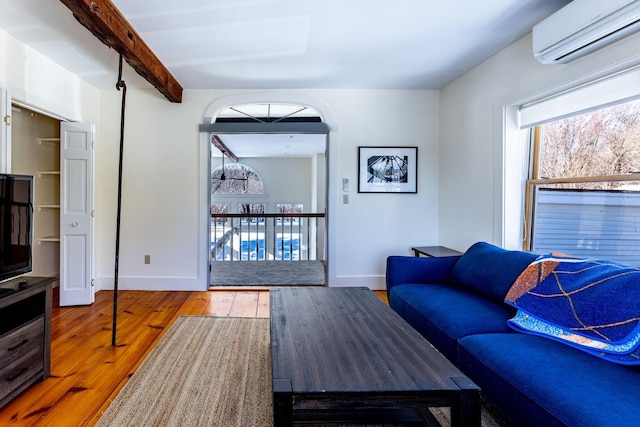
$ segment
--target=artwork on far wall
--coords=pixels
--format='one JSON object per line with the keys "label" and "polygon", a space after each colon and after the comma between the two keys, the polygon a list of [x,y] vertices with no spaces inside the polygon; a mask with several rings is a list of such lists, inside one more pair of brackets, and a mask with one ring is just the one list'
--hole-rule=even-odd
{"label": "artwork on far wall", "polygon": [[370,147],[358,147],[358,193],[417,193],[417,147]]}

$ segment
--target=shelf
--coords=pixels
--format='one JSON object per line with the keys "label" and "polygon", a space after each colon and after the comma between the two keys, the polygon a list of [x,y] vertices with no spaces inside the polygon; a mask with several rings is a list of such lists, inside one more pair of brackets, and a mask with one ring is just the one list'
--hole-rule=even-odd
{"label": "shelf", "polygon": [[60,176],[60,171],[38,171],[37,173],[39,178],[41,178],[45,176]]}
{"label": "shelf", "polygon": [[47,236],[49,237],[45,237],[37,239],[38,243],[39,244],[40,244],[44,242],[60,242],[60,236]]}
{"label": "shelf", "polygon": [[38,144],[41,145],[48,145],[50,146],[59,145],[60,141],[60,138],[38,138]]}
{"label": "shelf", "polygon": [[60,209],[60,205],[58,204],[41,204],[36,206],[40,212],[42,209]]}

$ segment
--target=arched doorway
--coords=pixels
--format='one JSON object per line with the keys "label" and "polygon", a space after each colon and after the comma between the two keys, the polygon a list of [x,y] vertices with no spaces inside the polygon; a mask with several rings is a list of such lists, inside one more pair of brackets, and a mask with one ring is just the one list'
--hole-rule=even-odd
{"label": "arched doorway", "polygon": [[[208,191],[211,212],[226,211],[227,215],[211,218],[210,245],[212,249],[211,263],[236,256],[235,260],[258,260],[321,261],[323,269],[322,283],[310,284],[327,284],[325,271],[328,235],[326,226],[328,169],[327,157],[329,128],[316,108],[296,103],[270,102],[257,103],[252,102],[227,105],[218,109],[213,117],[200,127],[207,134],[210,141],[209,147],[210,171],[219,168],[217,177],[212,175]],[[269,192],[261,194],[249,194],[245,191],[248,181],[245,175],[233,171],[238,160],[264,176]],[[221,263],[210,277],[211,284],[242,285],[238,282],[228,283],[219,280]],[[307,194],[301,195],[293,183],[306,180],[310,184],[306,186]],[[217,195],[215,189],[223,186],[238,190],[233,194]],[[228,228],[225,241],[216,229],[220,222]],[[270,230],[270,223],[275,228],[286,223],[290,230]],[[242,229],[243,224],[256,226],[253,233]],[[243,213],[253,215],[237,219],[232,217]],[[247,283],[251,285],[263,284],[268,285],[289,284],[275,283]],[[221,160],[234,167],[220,167]],[[229,222],[238,219],[234,226],[229,226]],[[235,181],[221,184],[220,176],[226,181]],[[229,236],[230,230],[234,230],[235,237]],[[301,215],[316,215],[319,217],[305,217]],[[234,237],[239,242],[233,247]],[[264,263],[259,269],[264,273]],[[253,207],[247,212],[247,206]]]}

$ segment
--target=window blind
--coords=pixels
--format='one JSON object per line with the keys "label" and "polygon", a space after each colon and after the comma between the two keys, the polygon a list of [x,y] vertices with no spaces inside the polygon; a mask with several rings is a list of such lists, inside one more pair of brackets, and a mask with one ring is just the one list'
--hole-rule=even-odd
{"label": "window blind", "polygon": [[575,115],[629,101],[640,97],[640,68],[636,68],[606,77],[584,85],[520,106],[520,127],[523,129]]}

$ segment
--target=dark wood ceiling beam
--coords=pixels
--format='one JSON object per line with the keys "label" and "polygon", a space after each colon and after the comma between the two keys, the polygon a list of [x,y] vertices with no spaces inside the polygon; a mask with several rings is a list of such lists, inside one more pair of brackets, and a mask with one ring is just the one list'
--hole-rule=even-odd
{"label": "dark wood ceiling beam", "polygon": [[225,155],[234,162],[237,162],[238,160],[237,156],[229,149],[217,135],[212,135],[212,137],[211,141],[214,146],[220,150],[223,155]]}
{"label": "dark wood ceiling beam", "polygon": [[182,99],[182,87],[133,28],[121,13],[110,0],[60,0],[65,6],[69,8],[77,20],[106,45],[123,55],[124,59],[142,76],[153,85],[168,99],[172,102],[180,103]]}

